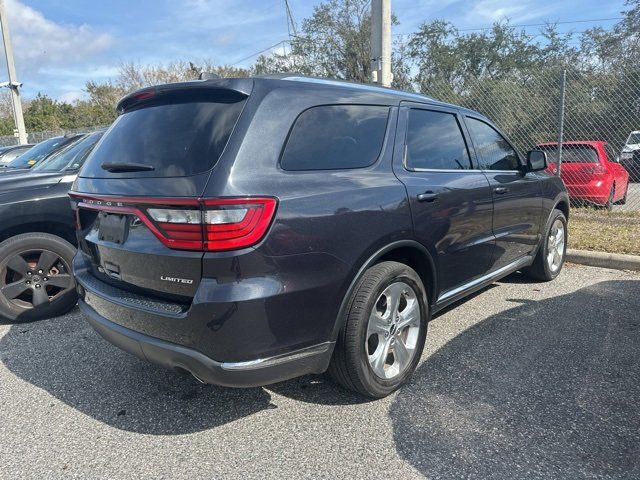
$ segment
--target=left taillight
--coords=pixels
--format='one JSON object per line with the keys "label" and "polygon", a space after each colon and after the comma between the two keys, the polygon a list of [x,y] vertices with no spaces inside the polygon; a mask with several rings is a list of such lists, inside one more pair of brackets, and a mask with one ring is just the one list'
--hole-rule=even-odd
{"label": "left taillight", "polygon": [[260,241],[269,227],[274,216],[277,204],[274,198],[252,198],[250,199],[212,199],[203,201],[202,219],[205,250],[211,251],[236,249],[254,245]]}
{"label": "left taillight", "polygon": [[138,217],[156,236],[165,246],[175,249],[217,251],[240,249],[255,245],[264,237],[274,217],[277,205],[277,199],[268,197],[220,198],[214,199],[195,199],[191,202],[180,199],[157,199],[92,197],[87,199],[77,198],[79,208],[86,208],[132,214]]}

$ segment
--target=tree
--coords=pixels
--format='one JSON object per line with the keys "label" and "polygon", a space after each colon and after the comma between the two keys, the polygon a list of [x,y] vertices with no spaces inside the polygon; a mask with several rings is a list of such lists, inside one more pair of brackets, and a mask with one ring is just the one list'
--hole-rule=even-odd
{"label": "tree", "polygon": [[368,82],[370,75],[370,6],[369,0],[330,0],[314,7],[313,15],[302,22],[301,33],[292,39],[290,45],[290,53],[284,55],[276,53],[258,58],[255,67],[255,73],[270,73],[286,71],[296,71],[302,74],[364,82]]}

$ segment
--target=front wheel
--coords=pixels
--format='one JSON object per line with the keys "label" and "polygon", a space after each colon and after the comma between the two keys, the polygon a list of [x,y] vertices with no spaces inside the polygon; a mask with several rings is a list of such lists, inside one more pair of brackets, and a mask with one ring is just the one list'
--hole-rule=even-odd
{"label": "front wheel", "polygon": [[567,241],[567,221],[565,216],[560,210],[553,210],[547,231],[533,263],[531,266],[523,270],[525,274],[534,279],[544,281],[549,281],[554,279],[559,275],[565,260]]}
{"label": "front wheel", "polygon": [[381,398],[388,395],[405,383],[417,367],[425,342],[429,308],[424,285],[416,272],[405,264],[387,261],[374,265],[365,272],[350,297],[343,328],[340,332],[329,369],[330,375],[340,384],[369,398]]}
{"label": "front wheel", "polygon": [[64,314],[75,305],[77,298],[74,281],[70,268],[75,249],[71,244],[59,237],[45,233],[28,233],[14,236],[0,243],[0,316],[13,321],[34,320]]}

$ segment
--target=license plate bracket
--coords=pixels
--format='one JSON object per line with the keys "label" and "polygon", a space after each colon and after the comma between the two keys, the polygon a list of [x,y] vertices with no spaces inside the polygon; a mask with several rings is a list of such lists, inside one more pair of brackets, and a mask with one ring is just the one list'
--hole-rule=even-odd
{"label": "license plate bracket", "polygon": [[126,215],[115,214],[102,212],[99,215],[99,225],[98,234],[99,240],[119,244],[123,244],[126,239],[128,231],[128,220]]}

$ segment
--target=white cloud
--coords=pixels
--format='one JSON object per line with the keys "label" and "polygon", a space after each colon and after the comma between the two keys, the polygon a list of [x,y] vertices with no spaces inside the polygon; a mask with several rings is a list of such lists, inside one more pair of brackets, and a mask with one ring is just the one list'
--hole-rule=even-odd
{"label": "white cloud", "polygon": [[536,19],[551,13],[555,10],[554,4],[550,4],[543,7],[540,2],[534,1],[527,2],[525,1],[515,2],[511,0],[480,0],[467,12],[466,17],[468,21],[477,23],[483,21],[490,23],[509,19],[511,23],[520,23],[527,20]]}
{"label": "white cloud", "polygon": [[18,0],[7,0],[6,5],[17,67],[20,72],[35,73],[45,66],[63,66],[81,63],[106,50],[111,46],[113,39],[108,33],[97,32],[88,25],[72,25],[57,23],[47,18],[40,12],[22,3]]}
{"label": "white cloud", "polygon": [[57,99],[62,102],[73,104],[78,100],[81,100],[87,97],[86,93],[80,90],[72,90],[74,91],[69,91],[62,93],[64,94],[59,95]]}

